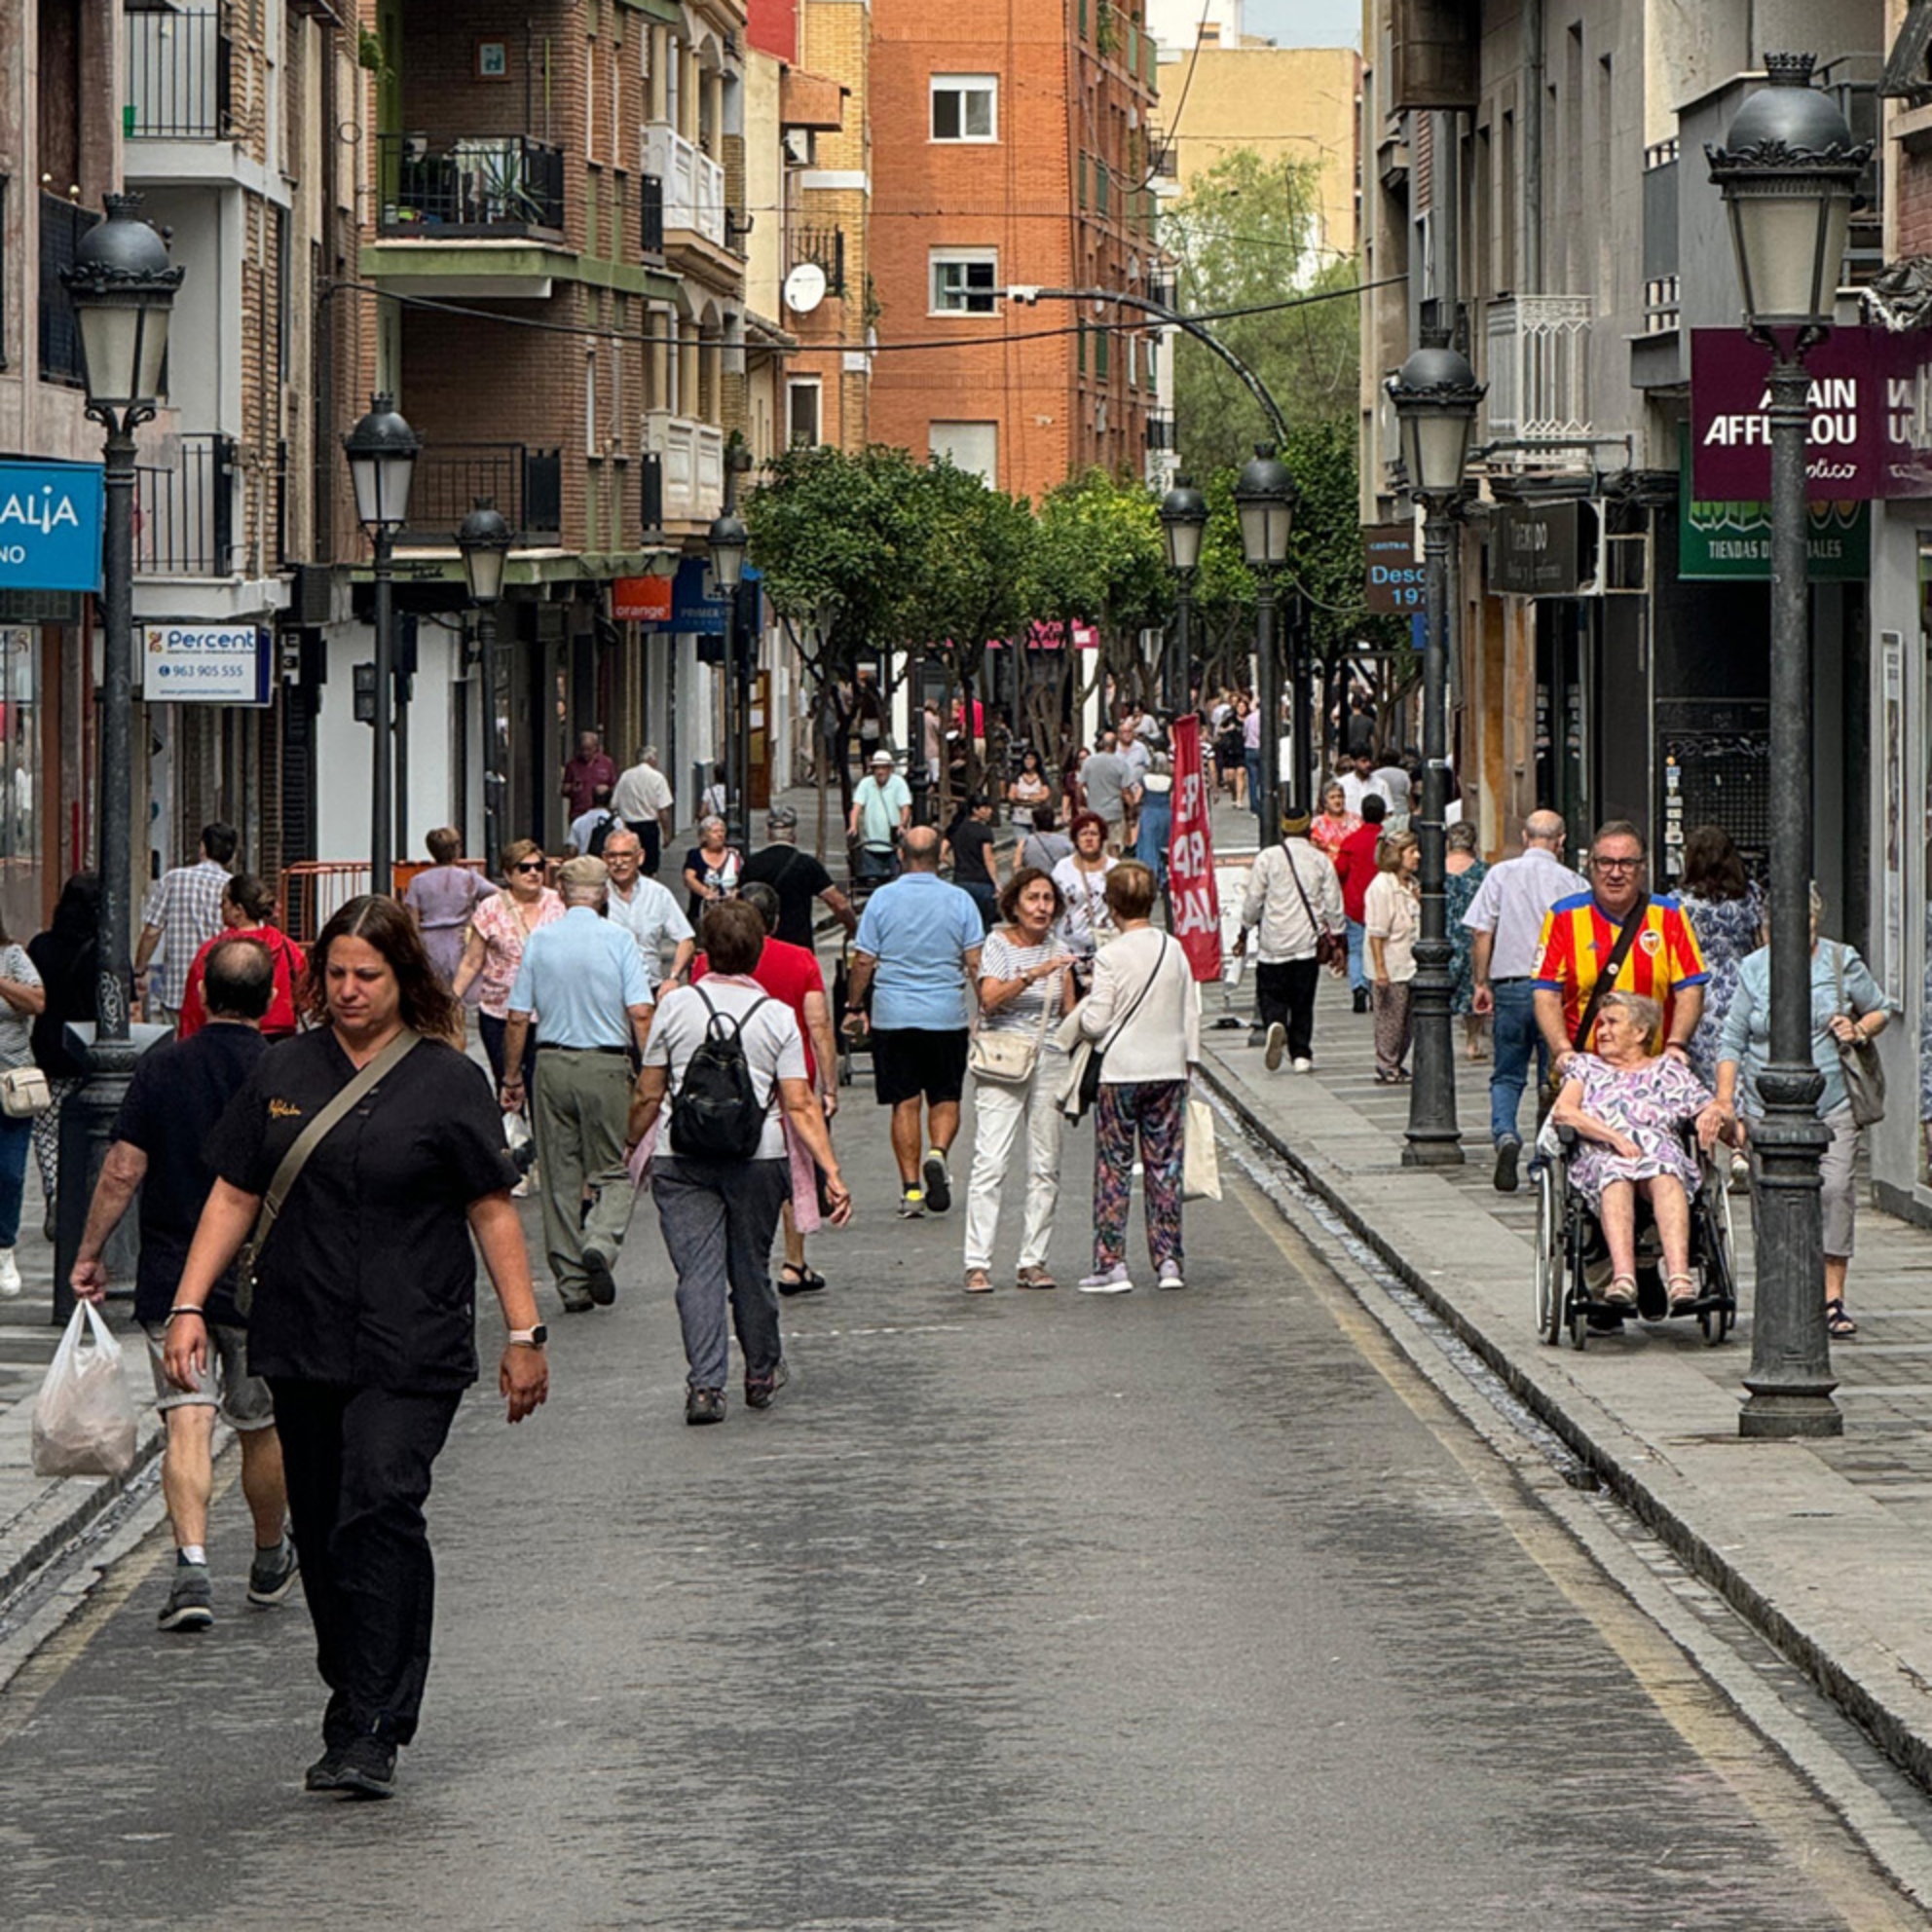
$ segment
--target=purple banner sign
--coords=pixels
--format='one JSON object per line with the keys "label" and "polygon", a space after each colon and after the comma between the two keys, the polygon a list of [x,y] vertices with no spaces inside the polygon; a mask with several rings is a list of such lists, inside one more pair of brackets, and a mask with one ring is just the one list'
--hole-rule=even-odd
{"label": "purple banner sign", "polygon": [[[1806,464],[1807,497],[1816,502],[1932,496],[1932,337],[1861,328],[1838,329],[1806,357],[1811,408]],[[1769,497],[1768,353],[1738,330],[1692,331],[1691,421],[1693,491],[1698,501],[1763,502]]]}

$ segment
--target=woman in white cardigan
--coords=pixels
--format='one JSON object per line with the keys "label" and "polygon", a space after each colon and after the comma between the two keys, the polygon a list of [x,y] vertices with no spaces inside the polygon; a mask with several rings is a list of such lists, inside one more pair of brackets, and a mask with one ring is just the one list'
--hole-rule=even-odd
{"label": "woman in white cardigan", "polygon": [[1137,862],[1124,861],[1106,877],[1106,897],[1120,937],[1098,950],[1092,992],[1076,1011],[1079,1031],[1104,1052],[1096,1112],[1095,1271],[1077,1284],[1086,1293],[1122,1293],[1132,1289],[1125,1254],[1136,1136],[1143,1170],[1147,1238],[1160,1287],[1178,1289],[1184,1286],[1181,1239],[1184,1147],[1190,1069],[1199,1060],[1199,992],[1183,947],[1149,924],[1157,890],[1151,871]]}

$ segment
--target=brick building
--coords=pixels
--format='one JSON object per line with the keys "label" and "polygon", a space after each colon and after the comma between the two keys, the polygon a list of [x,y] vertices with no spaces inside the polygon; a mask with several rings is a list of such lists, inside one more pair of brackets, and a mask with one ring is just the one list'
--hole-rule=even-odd
{"label": "brick building", "polygon": [[1156,373],[1143,330],[1117,327],[1122,313],[1057,304],[1014,311],[1004,293],[1012,286],[1145,288],[1154,254],[1149,119],[1154,104],[1156,47],[1141,25],[1139,0],[1128,10],[1097,0],[1059,0],[1020,10],[992,0],[957,0],[939,13],[912,0],[873,0],[870,100],[873,146],[871,253],[879,350],[872,381],[873,439],[950,456],[1004,488],[1035,498],[1089,465],[1139,473]]}

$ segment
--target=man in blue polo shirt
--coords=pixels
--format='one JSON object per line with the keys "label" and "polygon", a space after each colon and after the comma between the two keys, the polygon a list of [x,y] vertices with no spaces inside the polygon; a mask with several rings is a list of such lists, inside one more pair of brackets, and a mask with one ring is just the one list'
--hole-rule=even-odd
{"label": "man in blue polo shirt", "polygon": [[[879,1103],[892,1107],[891,1139],[902,1181],[901,1218],[914,1218],[949,1208],[951,1193],[947,1155],[957,1133],[967,1057],[972,989],[977,987],[984,929],[980,910],[967,893],[938,877],[941,838],[934,829],[919,826],[901,835],[902,876],[873,893],[865,908],[854,947],[845,1030],[856,1033],[863,1025],[866,991],[874,990],[872,1017],[875,1092]],[[926,1109],[926,1133],[921,1133],[921,1101]]]}
{"label": "man in blue polo shirt", "polygon": [[628,1225],[634,1194],[624,1161],[634,1051],[641,1054],[650,1029],[654,996],[636,943],[627,929],[607,919],[608,870],[602,860],[582,855],[564,864],[558,877],[566,914],[529,935],[507,1007],[506,1050],[514,1049],[501,1095],[505,1112],[521,1107],[524,1043],[534,1015],[539,1031],[532,1115],[547,1257],[566,1312],[578,1312],[614,1301],[613,1265]]}

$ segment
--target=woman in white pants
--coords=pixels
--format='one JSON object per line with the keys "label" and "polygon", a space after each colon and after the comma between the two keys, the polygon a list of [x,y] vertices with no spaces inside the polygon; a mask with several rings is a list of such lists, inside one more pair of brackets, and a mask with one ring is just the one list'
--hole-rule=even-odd
{"label": "woman in white pants", "polygon": [[1052,1041],[1059,1020],[1072,1008],[1071,953],[1055,933],[1064,909],[1064,897],[1051,875],[1035,868],[1020,868],[999,894],[1000,922],[987,936],[981,955],[980,1032],[1017,1043],[1006,1050],[1031,1061],[1021,1080],[998,1080],[981,1075],[975,1081],[975,1140],[966,1214],[964,1286],[967,1293],[990,1292],[992,1252],[997,1231],[1000,1192],[1023,1123],[1025,1129],[1027,1180],[1023,1235],[1016,1282],[1021,1289],[1051,1289],[1057,1285],[1044,1264],[1057,1201],[1063,1118],[1055,1100],[1065,1059]]}

